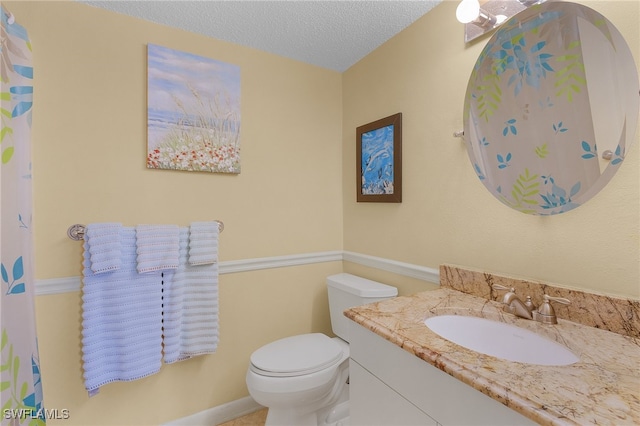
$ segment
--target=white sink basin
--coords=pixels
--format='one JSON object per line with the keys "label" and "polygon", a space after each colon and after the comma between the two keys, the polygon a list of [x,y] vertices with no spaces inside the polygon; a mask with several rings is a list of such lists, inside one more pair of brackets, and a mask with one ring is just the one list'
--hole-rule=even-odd
{"label": "white sink basin", "polygon": [[511,361],[531,364],[556,366],[572,364],[580,360],[569,349],[558,343],[529,330],[505,323],[477,317],[454,315],[441,315],[428,318],[424,321],[426,326],[441,337],[466,348],[480,353]]}

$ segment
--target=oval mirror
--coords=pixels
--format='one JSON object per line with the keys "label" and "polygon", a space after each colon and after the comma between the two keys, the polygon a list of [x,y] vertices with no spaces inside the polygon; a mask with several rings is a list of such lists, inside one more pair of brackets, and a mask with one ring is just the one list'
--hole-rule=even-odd
{"label": "oval mirror", "polygon": [[617,29],[603,16],[590,8],[573,3],[550,1],[527,8],[504,23],[491,38],[479,57],[472,72],[465,97],[464,116],[464,136],[469,156],[477,176],[491,193],[506,205],[528,214],[548,215],[566,212],[583,204],[604,187],[624,161],[626,152],[635,137],[640,102],[638,74],[630,49]]}

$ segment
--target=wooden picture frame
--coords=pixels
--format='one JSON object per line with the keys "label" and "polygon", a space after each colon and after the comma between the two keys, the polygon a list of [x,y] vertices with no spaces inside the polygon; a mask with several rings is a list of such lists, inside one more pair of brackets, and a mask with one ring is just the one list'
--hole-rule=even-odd
{"label": "wooden picture frame", "polygon": [[357,197],[357,202],[379,202],[402,203],[402,113],[398,113],[356,128]]}

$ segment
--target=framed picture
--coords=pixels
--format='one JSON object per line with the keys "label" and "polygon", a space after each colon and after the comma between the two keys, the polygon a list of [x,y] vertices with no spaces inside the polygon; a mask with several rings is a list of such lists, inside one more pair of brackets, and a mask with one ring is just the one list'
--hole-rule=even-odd
{"label": "framed picture", "polygon": [[148,99],[147,121],[147,168],[236,174],[240,174],[240,68],[235,65],[148,43],[147,95]]}
{"label": "framed picture", "polygon": [[398,113],[357,128],[356,152],[357,170],[357,202],[380,202],[401,203],[402,196],[402,113]]}

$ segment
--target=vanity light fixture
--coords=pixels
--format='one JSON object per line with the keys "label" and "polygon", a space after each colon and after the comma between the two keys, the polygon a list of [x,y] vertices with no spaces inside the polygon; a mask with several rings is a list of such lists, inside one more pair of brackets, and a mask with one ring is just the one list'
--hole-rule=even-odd
{"label": "vanity light fixture", "polygon": [[480,5],[479,0],[462,0],[456,10],[456,18],[462,23],[466,24],[470,23],[486,29],[492,29],[506,20],[506,16],[502,15],[497,16],[481,8]]}
{"label": "vanity light fixture", "polygon": [[544,2],[546,0],[462,0],[459,4],[456,10],[456,17],[460,23],[465,24],[465,42],[469,42],[478,37],[496,28],[508,19],[517,13],[533,5]]}

